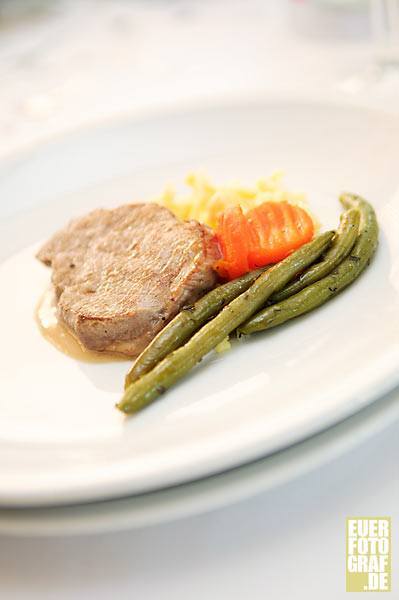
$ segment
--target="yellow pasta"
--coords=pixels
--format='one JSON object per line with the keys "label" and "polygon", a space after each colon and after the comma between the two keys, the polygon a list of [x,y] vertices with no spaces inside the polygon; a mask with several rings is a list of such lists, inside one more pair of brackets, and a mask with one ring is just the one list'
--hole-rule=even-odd
{"label": "yellow pasta", "polygon": [[194,219],[213,228],[217,227],[219,215],[230,206],[239,205],[246,211],[267,201],[285,201],[303,206],[308,210],[305,194],[293,192],[286,189],[283,183],[283,173],[279,171],[268,177],[258,180],[253,187],[245,187],[238,183],[216,187],[207,176],[200,172],[191,173],[186,177],[185,182],[189,189],[187,194],[178,194],[173,187],[168,186],[161,195],[155,201],[168,208],[179,218],[183,220]]}

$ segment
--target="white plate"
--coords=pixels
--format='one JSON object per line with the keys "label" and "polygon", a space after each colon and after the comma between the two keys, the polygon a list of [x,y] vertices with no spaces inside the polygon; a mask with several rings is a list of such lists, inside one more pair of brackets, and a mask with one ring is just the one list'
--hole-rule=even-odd
{"label": "white plate", "polygon": [[[73,135],[0,165],[0,253],[4,259],[0,267],[1,388],[0,423],[0,504],[17,506],[63,503],[114,497],[183,482],[247,462],[299,440],[354,413],[393,387],[399,380],[399,293],[398,260],[399,228],[397,188],[398,181],[399,121],[387,115],[337,106],[283,103],[221,108],[120,123]],[[34,307],[48,279],[48,271],[34,260],[34,245],[71,217],[99,205],[114,205],[155,195],[167,181],[180,181],[186,172],[201,166],[218,180],[237,178],[246,182],[282,167],[287,173],[290,186],[308,192],[311,205],[325,228],[336,225],[340,209],[336,197],[343,188],[365,194],[375,204],[381,226],[381,245],[370,268],[355,285],[324,307],[295,322],[237,345],[228,355],[210,357],[170,393],[137,417],[126,419],[115,410],[127,364],[82,364],[62,356],[40,336],[33,319]]]}
{"label": "white plate", "polygon": [[41,508],[24,508],[0,509],[0,534],[16,536],[31,536],[80,535],[140,528],[189,517],[239,502],[283,484],[336,459],[378,434],[385,431],[388,426],[399,419],[399,388],[340,423],[295,445],[264,458],[226,472],[174,487],[131,497],[81,505]]}

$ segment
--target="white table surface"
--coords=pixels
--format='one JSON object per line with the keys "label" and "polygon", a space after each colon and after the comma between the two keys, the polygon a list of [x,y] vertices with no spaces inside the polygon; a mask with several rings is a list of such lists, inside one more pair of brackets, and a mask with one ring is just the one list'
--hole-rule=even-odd
{"label": "white table surface", "polygon": [[[0,28],[0,156],[7,156],[57,133],[119,114],[166,106],[272,92],[278,89],[287,94],[319,89],[346,96],[349,102],[369,103],[390,108],[399,105],[392,78],[385,80],[383,85],[366,91],[356,74],[367,72],[371,54],[364,16],[348,15],[344,22],[331,12],[325,20],[314,12],[311,31],[297,8],[289,14],[286,0],[212,1],[96,2],[89,0],[80,2],[53,2],[50,13],[19,20],[11,10]],[[397,548],[399,513],[399,421],[350,453],[297,480],[245,502],[190,519],[131,532],[85,537],[43,540],[0,538],[0,597],[9,600],[119,598],[128,591],[128,598],[153,599],[297,598],[334,600],[345,597],[345,517],[352,515],[391,515],[393,522],[393,597],[399,597],[399,565]]]}

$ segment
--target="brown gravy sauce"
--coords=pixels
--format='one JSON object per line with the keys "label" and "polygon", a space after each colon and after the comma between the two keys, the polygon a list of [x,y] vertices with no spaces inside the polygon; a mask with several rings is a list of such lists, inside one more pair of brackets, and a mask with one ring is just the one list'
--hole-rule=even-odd
{"label": "brown gravy sauce", "polygon": [[89,350],[85,348],[66,326],[58,319],[54,290],[50,287],[43,295],[36,308],[35,317],[40,331],[44,338],[60,351],[68,356],[77,360],[91,363],[95,362],[98,363],[133,360],[125,356],[114,353],[102,353]]}

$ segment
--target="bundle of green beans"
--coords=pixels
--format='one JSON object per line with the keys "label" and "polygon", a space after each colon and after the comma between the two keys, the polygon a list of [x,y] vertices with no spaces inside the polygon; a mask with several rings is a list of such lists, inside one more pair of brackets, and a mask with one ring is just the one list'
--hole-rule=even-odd
{"label": "bundle of green beans", "polygon": [[329,232],[320,235],[279,263],[269,269],[255,271],[211,291],[193,306],[182,311],[160,333],[138,358],[126,378],[125,392],[117,407],[126,414],[137,412],[155,400],[184,375],[234,330],[247,334],[273,327],[321,305],[356,279],[370,260],[377,246],[378,227],[374,211],[370,205],[360,197],[345,193],[339,200],[347,210],[342,216],[337,233]]}

